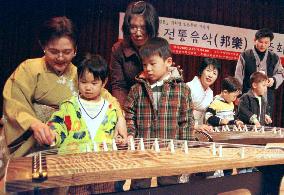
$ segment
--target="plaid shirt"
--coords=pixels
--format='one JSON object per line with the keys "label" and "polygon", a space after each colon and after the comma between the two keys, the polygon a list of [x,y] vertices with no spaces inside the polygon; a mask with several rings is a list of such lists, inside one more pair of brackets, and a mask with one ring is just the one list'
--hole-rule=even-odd
{"label": "plaid shirt", "polygon": [[171,77],[165,81],[162,87],[162,91],[156,110],[154,106],[153,93],[149,83],[140,76],[137,78],[137,83],[131,89],[128,95],[125,106],[125,111],[128,131],[129,135],[133,135],[134,137],[151,138],[174,139],[190,139],[194,124],[194,121],[192,111],[192,103],[190,90],[182,80],[180,77],[178,78]]}

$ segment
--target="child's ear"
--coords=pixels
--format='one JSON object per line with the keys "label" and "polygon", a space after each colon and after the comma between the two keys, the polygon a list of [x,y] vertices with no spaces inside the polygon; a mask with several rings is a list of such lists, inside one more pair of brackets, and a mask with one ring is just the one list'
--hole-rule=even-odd
{"label": "child's ear", "polygon": [[251,86],[252,86],[253,90],[254,89],[257,87],[255,82],[253,82]]}
{"label": "child's ear", "polygon": [[221,91],[225,94],[230,93],[226,90]]}
{"label": "child's ear", "polygon": [[168,68],[169,67],[171,66],[173,62],[172,57],[168,57],[165,61]]}
{"label": "child's ear", "polygon": [[108,76],[103,83],[103,88],[104,88],[108,81]]}

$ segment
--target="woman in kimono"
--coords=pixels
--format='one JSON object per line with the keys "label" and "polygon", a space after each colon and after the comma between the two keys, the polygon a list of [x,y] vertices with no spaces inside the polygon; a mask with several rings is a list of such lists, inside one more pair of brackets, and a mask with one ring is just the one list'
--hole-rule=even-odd
{"label": "woman in kimono", "polygon": [[[67,99],[78,92],[77,69],[71,61],[76,56],[76,34],[72,21],[65,17],[56,17],[45,22],[40,31],[39,36],[39,42],[44,52],[44,56],[40,58],[26,60],[20,64],[7,81],[3,90],[4,104],[4,132],[9,151],[13,157],[23,156],[29,153],[42,149],[42,145],[51,145],[54,135],[50,129],[45,123],[56,109],[57,110],[60,102]],[[117,100],[112,98],[108,92],[104,90],[101,95],[106,99],[113,103],[118,104]],[[122,114],[121,110],[117,113],[121,118]]]}

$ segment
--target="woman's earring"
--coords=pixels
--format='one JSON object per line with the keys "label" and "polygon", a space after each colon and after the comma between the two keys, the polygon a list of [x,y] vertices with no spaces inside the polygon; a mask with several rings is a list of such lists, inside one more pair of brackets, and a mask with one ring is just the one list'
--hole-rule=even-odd
{"label": "woman's earring", "polygon": [[74,56],[76,56],[76,52],[74,52]]}
{"label": "woman's earring", "polygon": [[45,49],[44,51],[43,49],[44,55],[46,53]]}

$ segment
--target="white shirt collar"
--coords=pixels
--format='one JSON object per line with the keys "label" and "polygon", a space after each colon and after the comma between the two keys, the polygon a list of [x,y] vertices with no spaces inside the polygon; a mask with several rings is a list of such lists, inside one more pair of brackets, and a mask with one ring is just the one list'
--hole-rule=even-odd
{"label": "white shirt collar", "polygon": [[165,80],[169,79],[170,75],[168,74],[165,78],[160,81],[158,81],[150,85],[152,89],[153,88],[156,86],[162,86],[163,85]]}
{"label": "white shirt collar", "polygon": [[201,88],[205,93],[212,90],[211,89],[209,86],[205,91],[198,76],[195,76],[193,80],[190,82],[192,86],[195,86],[191,88],[195,88],[198,89],[199,92]]}

